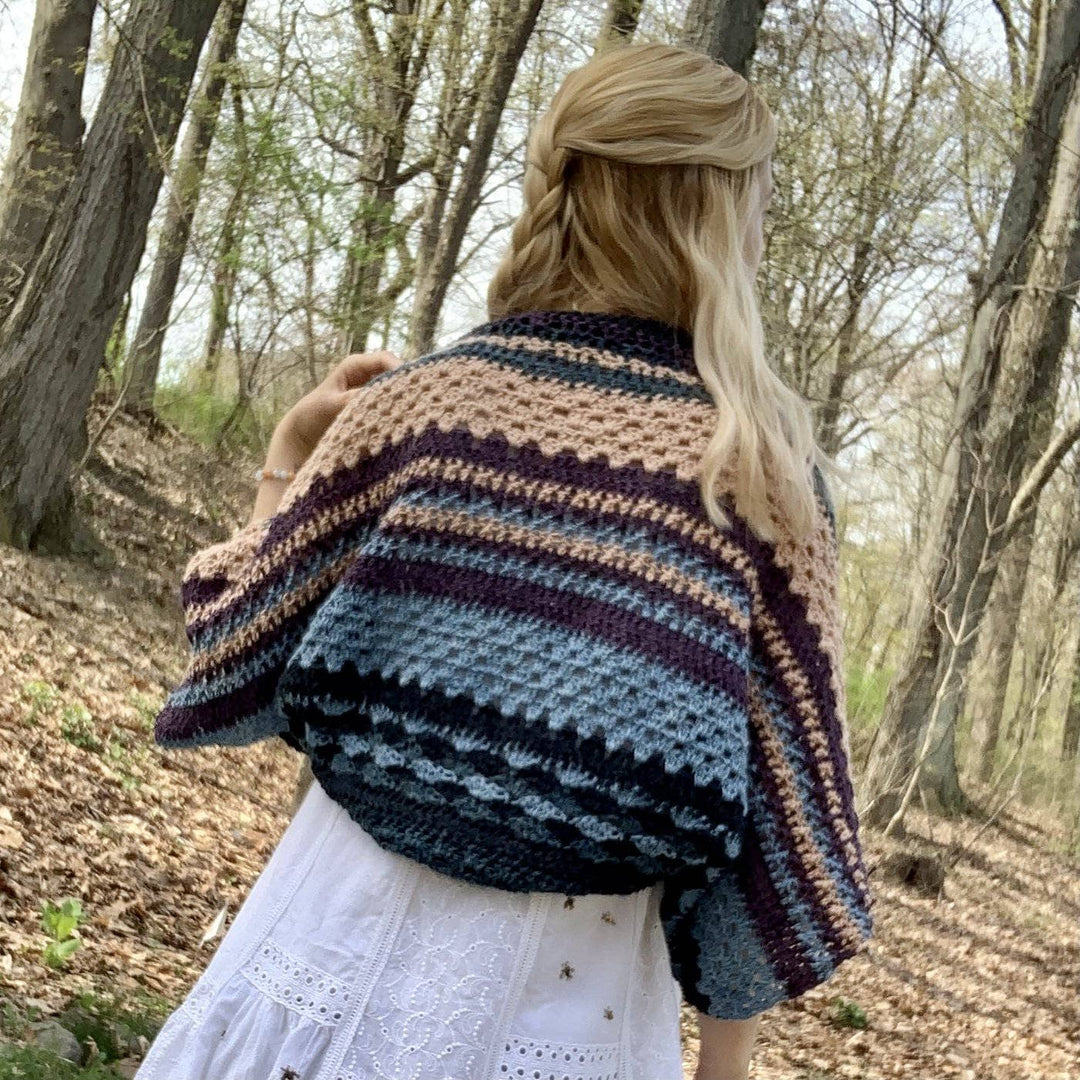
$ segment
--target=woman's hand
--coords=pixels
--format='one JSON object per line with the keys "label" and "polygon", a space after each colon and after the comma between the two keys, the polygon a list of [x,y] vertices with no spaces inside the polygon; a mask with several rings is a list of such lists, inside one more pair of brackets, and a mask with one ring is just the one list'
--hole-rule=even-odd
{"label": "woman's hand", "polygon": [[268,462],[268,468],[281,467],[296,469],[307,459],[335,418],[361,387],[374,376],[397,367],[402,362],[396,355],[387,351],[377,351],[350,355],[334,367],[320,384],[294,404],[279,422],[271,439],[271,446],[279,454],[292,454],[291,462]]}
{"label": "woman's hand", "polygon": [[[335,418],[364,384],[377,374],[397,367],[402,361],[387,350],[350,355],[333,368],[317,387],[295,403],[278,423],[271,438],[264,467],[268,471],[279,469],[295,471],[305,462]],[[260,482],[251,517],[252,522],[274,515],[289,482],[269,476]]]}

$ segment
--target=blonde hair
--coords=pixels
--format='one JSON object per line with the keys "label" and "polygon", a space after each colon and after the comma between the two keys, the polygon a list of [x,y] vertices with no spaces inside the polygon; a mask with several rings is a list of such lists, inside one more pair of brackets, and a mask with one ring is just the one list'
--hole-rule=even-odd
{"label": "blonde hair", "polygon": [[701,458],[700,489],[709,518],[720,528],[731,524],[717,500],[717,488],[728,487],[736,511],[764,539],[774,539],[778,514],[785,530],[804,537],[815,528],[816,510],[811,465],[831,465],[817,445],[808,404],[768,366],[753,271],[745,253],[749,225],[760,206],[776,136],[776,124],[764,99],[743,77],[702,53],[661,43],[611,47],[568,75],[530,134],[524,182],[524,209],[513,227],[510,247],[488,286],[489,318],[538,309],[594,310],[653,317],[691,332],[696,366],[718,408],[720,420]]}

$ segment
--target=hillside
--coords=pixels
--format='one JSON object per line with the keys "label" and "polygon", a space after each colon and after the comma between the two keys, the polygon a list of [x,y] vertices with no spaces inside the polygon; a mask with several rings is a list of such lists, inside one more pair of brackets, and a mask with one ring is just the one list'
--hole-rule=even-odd
{"label": "hillside", "polygon": [[[79,484],[84,510],[105,547],[99,558],[74,561],[0,550],[0,708],[5,751],[0,780],[0,1001],[10,1009],[57,1013],[80,989],[127,994],[144,991],[174,1003],[182,997],[211,954],[199,941],[220,910],[235,912],[287,824],[297,758],[282,745],[165,753],[153,746],[148,726],[164,693],[180,676],[187,651],[175,592],[180,571],[190,553],[245,520],[252,493],[245,462],[229,464],[170,429],[153,434],[126,419],[115,420]],[[1080,860],[1059,826],[1012,807],[990,826],[917,821],[919,850],[947,855],[963,847],[938,897],[882,880],[881,861],[893,846],[867,836],[867,853],[877,887],[877,936],[869,950],[826,986],[772,1012],[765,1026],[754,1074],[760,1080],[911,1077],[929,1080],[1065,1080],[1075,1078],[1080,1045]],[[57,970],[42,963],[41,904],[77,896],[89,918],[79,931],[82,946]],[[694,1021],[683,1014],[688,1076],[695,1056]]]}

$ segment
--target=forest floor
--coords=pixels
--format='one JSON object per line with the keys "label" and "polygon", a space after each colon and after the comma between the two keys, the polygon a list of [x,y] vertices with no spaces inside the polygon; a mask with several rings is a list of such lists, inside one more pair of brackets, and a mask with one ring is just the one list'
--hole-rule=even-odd
{"label": "forest floor", "polygon": [[[167,429],[149,437],[140,425],[115,419],[80,482],[80,503],[105,549],[102,559],[71,560],[0,550],[0,728],[5,742],[0,784],[0,1015],[18,1035],[18,1017],[55,1014],[80,992],[151,996],[166,1008],[182,999],[215,947],[199,943],[223,907],[232,917],[286,827],[298,758],[282,744],[166,753],[153,746],[150,729],[158,704],[182,673],[187,648],[177,603],[177,578],[189,554],[245,520],[252,494],[245,463],[223,463],[205,449]],[[864,836],[876,898],[876,938],[823,987],[769,1011],[752,1073],[757,1080],[911,1077],[920,1080],[1076,1080],[1080,1073],[1080,860],[1062,827],[1014,804],[982,831],[977,821],[930,822],[914,814],[908,848],[957,855],[940,895],[924,896],[875,872],[885,856],[900,845]],[[77,932],[82,945],[56,969],[45,965],[41,905],[78,897],[87,918]],[[683,1033],[687,1077],[696,1061],[696,1022],[684,1008]]]}

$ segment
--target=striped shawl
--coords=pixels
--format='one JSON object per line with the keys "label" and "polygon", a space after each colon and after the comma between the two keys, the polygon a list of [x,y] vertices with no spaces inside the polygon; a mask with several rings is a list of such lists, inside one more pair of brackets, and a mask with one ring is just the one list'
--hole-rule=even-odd
{"label": "striped shawl", "polygon": [[702,509],[695,469],[716,422],[716,410],[694,364],[689,336],[650,318],[533,311],[484,324],[449,346],[374,377],[346,406],[288,488],[276,513],[193,555],[181,591],[192,655],[187,673],[156,720],[155,737],[162,746],[241,745],[276,735],[310,756],[317,780],[381,845],[457,878],[513,891],[628,893],[663,880],[661,912],[675,975],[688,1002],[710,1016],[742,1019],[822,982],[871,935],[870,904],[848,764],[835,530],[830,495],[817,472],[819,525],[808,541],[785,534],[765,543],[740,520],[719,531]]}

